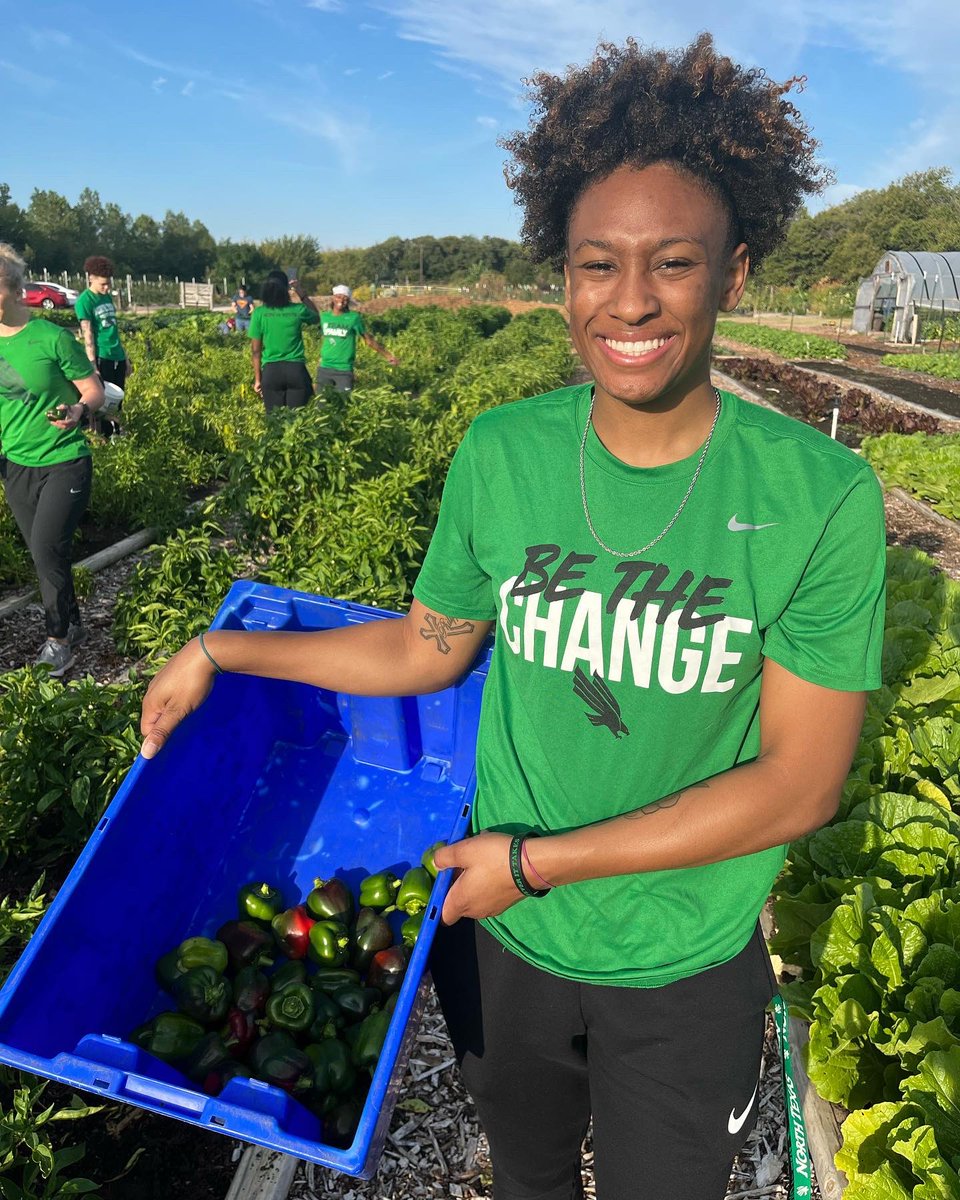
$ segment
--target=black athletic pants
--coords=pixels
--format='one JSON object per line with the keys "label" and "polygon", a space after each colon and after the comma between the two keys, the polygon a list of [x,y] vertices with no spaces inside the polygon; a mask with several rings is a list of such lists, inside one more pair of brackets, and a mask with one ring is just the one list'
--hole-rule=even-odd
{"label": "black athletic pants", "polygon": [[495,1200],[574,1200],[581,1197],[580,1146],[592,1115],[594,1164],[598,1200],[723,1200],[733,1158],[755,1125],[766,1006],[777,988],[760,929],[735,959],[687,979],[652,989],[581,984],[536,969],[505,949],[477,923],[465,920],[438,932],[431,959],[431,971],[466,1086],[474,1100],[491,1146]]}
{"label": "black athletic pants", "polygon": [[44,467],[22,466],[0,457],[0,472],[6,497],[37,570],[48,637],[66,638],[69,623],[79,623],[80,615],[74,591],[71,564],[72,536],[89,502],[92,480],[92,457],[87,455],[67,462]]}
{"label": "black athletic pants", "polygon": [[354,372],[350,370],[340,370],[318,367],[315,379],[317,393],[323,392],[327,387],[332,386],[335,390],[348,393],[352,391],[354,380]]}
{"label": "black athletic pants", "polygon": [[267,412],[277,407],[297,408],[303,406],[312,394],[312,384],[305,364],[301,362],[277,362],[263,365],[261,375],[262,396]]}

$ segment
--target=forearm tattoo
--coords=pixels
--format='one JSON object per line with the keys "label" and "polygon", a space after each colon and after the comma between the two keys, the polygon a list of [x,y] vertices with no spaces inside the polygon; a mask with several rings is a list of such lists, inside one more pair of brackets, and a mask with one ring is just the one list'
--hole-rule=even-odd
{"label": "forearm tattoo", "polygon": [[452,619],[427,613],[424,619],[424,623],[420,628],[420,635],[426,640],[435,640],[437,649],[444,655],[449,654],[451,647],[448,638],[471,633],[476,629],[474,623],[464,620]]}
{"label": "forearm tattoo", "polygon": [[710,786],[706,780],[683,789],[643,807],[624,814],[627,819],[633,819],[675,807],[687,792],[697,789],[705,789]]}

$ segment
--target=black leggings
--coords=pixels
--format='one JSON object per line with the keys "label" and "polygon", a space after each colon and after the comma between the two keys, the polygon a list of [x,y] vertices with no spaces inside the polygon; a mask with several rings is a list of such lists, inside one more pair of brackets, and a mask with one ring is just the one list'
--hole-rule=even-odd
{"label": "black leggings", "polygon": [[263,365],[261,375],[262,398],[267,412],[277,407],[297,408],[303,406],[313,393],[310,377],[304,362],[276,362]]}
{"label": "black leggings", "polygon": [[73,585],[71,558],[72,536],[89,502],[92,482],[92,457],[86,455],[70,461],[45,467],[22,466],[0,457],[0,472],[6,497],[37,570],[48,637],[66,638],[70,623],[79,623],[80,617]]}
{"label": "black leggings", "polygon": [[776,987],[760,928],[733,960],[687,979],[656,988],[600,986],[560,978],[532,966],[504,948],[476,922],[463,920],[438,932],[431,959],[434,982],[462,1072],[490,1142],[495,1200],[573,1200],[582,1196],[579,1152],[592,1115],[594,1164],[598,1200],[723,1200],[734,1156],[755,1126],[766,1007]]}

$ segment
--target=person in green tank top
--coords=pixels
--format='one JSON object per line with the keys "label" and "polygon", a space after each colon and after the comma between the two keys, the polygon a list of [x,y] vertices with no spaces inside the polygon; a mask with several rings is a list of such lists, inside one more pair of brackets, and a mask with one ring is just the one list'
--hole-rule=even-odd
{"label": "person in green tank top", "polygon": [[315,303],[304,292],[297,280],[290,281],[284,272],[278,269],[268,274],[261,291],[262,303],[253,310],[248,331],[251,347],[255,391],[262,396],[267,413],[277,407],[297,408],[303,406],[312,394],[312,385],[305,363],[306,359],[302,331],[305,326],[319,323],[319,315]]}
{"label": "person in green tank top", "polygon": [[[862,726],[866,692],[880,684],[885,565],[882,491],[867,463],[811,428],[714,387],[709,364],[716,317],[738,306],[749,271],[774,249],[804,196],[818,191],[828,175],[815,160],[816,143],[781,85],[720,55],[707,34],[675,52],[603,44],[585,67],[534,76],[536,121],[505,143],[513,158],[507,177],[524,211],[524,238],[533,258],[563,266],[571,337],[590,381],[484,412],[471,425],[451,464],[435,531],[405,617],[332,632],[286,634],[216,630],[205,647],[222,670],[287,678],[353,694],[401,696],[428,693],[456,682],[491,633],[494,639],[478,734],[472,836],[435,852],[438,868],[452,872],[430,968],[463,1074],[490,1142],[496,1200],[563,1200],[581,1196],[580,1145],[592,1120],[596,1193],[604,1200],[722,1200],[735,1155],[756,1122],[766,1006],[776,987],[757,918],[790,844],[834,816]],[[154,756],[182,717],[205,699],[217,668],[192,641],[153,679],[143,704],[144,755]]]}
{"label": "person in green tank top", "polygon": [[86,638],[72,580],[71,551],[72,535],[88,504],[92,479],[92,457],[79,424],[103,406],[103,386],[84,350],[67,330],[32,316],[21,300],[26,264],[10,246],[0,243],[0,471],[5,497],[36,567],[44,611],[47,638],[36,660],[58,678],[74,663],[77,647]]}
{"label": "person in green tank top", "polygon": [[367,331],[362,315],[350,309],[352,294],[348,285],[340,284],[332,288],[331,308],[320,313],[322,337],[320,362],[316,375],[316,385],[318,392],[329,386],[338,391],[351,392],[354,382],[354,365],[358,339],[362,338],[366,344],[393,366],[399,365],[399,360]]}

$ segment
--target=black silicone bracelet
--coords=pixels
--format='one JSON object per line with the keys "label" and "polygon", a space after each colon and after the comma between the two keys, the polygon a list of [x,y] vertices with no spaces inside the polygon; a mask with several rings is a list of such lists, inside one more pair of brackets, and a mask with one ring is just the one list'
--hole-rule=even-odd
{"label": "black silicone bracelet", "polygon": [[546,888],[536,889],[529,884],[523,873],[521,859],[523,844],[528,834],[518,834],[513,837],[510,844],[509,860],[512,877],[517,888],[524,897],[540,898],[546,896],[551,889]]}

